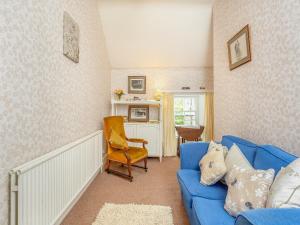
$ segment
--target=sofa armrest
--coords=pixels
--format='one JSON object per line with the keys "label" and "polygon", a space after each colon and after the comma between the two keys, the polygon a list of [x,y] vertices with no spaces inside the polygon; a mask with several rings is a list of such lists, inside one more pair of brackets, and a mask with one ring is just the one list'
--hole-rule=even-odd
{"label": "sofa armrest", "polygon": [[269,208],[265,209],[261,209],[251,210],[239,214],[235,222],[235,225],[289,225],[300,225],[300,209],[292,208]]}
{"label": "sofa armrest", "polygon": [[181,169],[187,169],[200,170],[199,167],[199,162],[201,158],[205,155],[208,149],[208,146],[209,144],[205,142],[197,142],[193,143],[189,143],[181,144],[180,147],[180,159]]}

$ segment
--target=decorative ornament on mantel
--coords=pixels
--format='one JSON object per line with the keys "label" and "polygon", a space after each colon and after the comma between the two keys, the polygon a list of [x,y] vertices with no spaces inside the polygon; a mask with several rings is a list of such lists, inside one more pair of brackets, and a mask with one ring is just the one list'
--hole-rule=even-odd
{"label": "decorative ornament on mantel", "polygon": [[115,96],[117,97],[116,100],[121,100],[121,97],[126,93],[121,89],[116,89],[114,92]]}
{"label": "decorative ornament on mantel", "polygon": [[163,94],[160,89],[156,89],[154,96],[154,98],[156,101],[160,101],[162,96],[163,96]]}

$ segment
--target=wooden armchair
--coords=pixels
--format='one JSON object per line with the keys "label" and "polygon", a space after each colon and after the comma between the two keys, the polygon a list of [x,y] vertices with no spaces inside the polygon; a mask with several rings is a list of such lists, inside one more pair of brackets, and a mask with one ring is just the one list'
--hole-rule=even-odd
{"label": "wooden armchair", "polygon": [[[106,169],[107,173],[112,173],[129,179],[131,183],[133,179],[131,171],[131,166],[142,168],[147,172],[147,162],[148,152],[145,146],[148,142],[144,139],[128,138],[126,136],[124,126],[124,118],[121,116],[113,116],[104,118],[104,132],[107,145],[107,157],[108,163]],[[111,162],[115,162],[119,163],[123,166],[126,165],[128,169],[128,175],[115,170],[110,169]],[[116,145],[112,142],[111,137],[113,136],[117,136],[119,140],[122,144]],[[141,143],[143,147],[134,147],[128,146],[128,142],[137,143]],[[134,164],[143,160],[144,162],[144,167],[136,165]]]}

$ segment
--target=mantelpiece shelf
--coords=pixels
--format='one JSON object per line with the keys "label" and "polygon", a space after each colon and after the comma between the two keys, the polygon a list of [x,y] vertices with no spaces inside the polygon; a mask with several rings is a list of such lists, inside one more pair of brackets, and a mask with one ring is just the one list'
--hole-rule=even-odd
{"label": "mantelpiece shelf", "polygon": [[148,125],[155,124],[160,124],[160,121],[155,121],[151,122],[153,121],[149,122],[133,122],[125,121],[126,124],[133,124],[137,125],[144,124],[150,124]]}
{"label": "mantelpiece shelf", "polygon": [[114,106],[114,104],[123,105],[158,105],[158,107],[161,103],[161,101],[151,100],[112,100],[111,102]]}

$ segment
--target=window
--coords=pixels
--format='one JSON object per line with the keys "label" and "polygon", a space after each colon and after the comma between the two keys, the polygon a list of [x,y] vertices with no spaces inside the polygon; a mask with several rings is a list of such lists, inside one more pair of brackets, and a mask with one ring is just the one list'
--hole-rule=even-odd
{"label": "window", "polygon": [[204,109],[204,96],[202,95],[176,95],[178,96],[174,96],[174,109],[175,125],[178,126],[196,126],[203,125]]}

